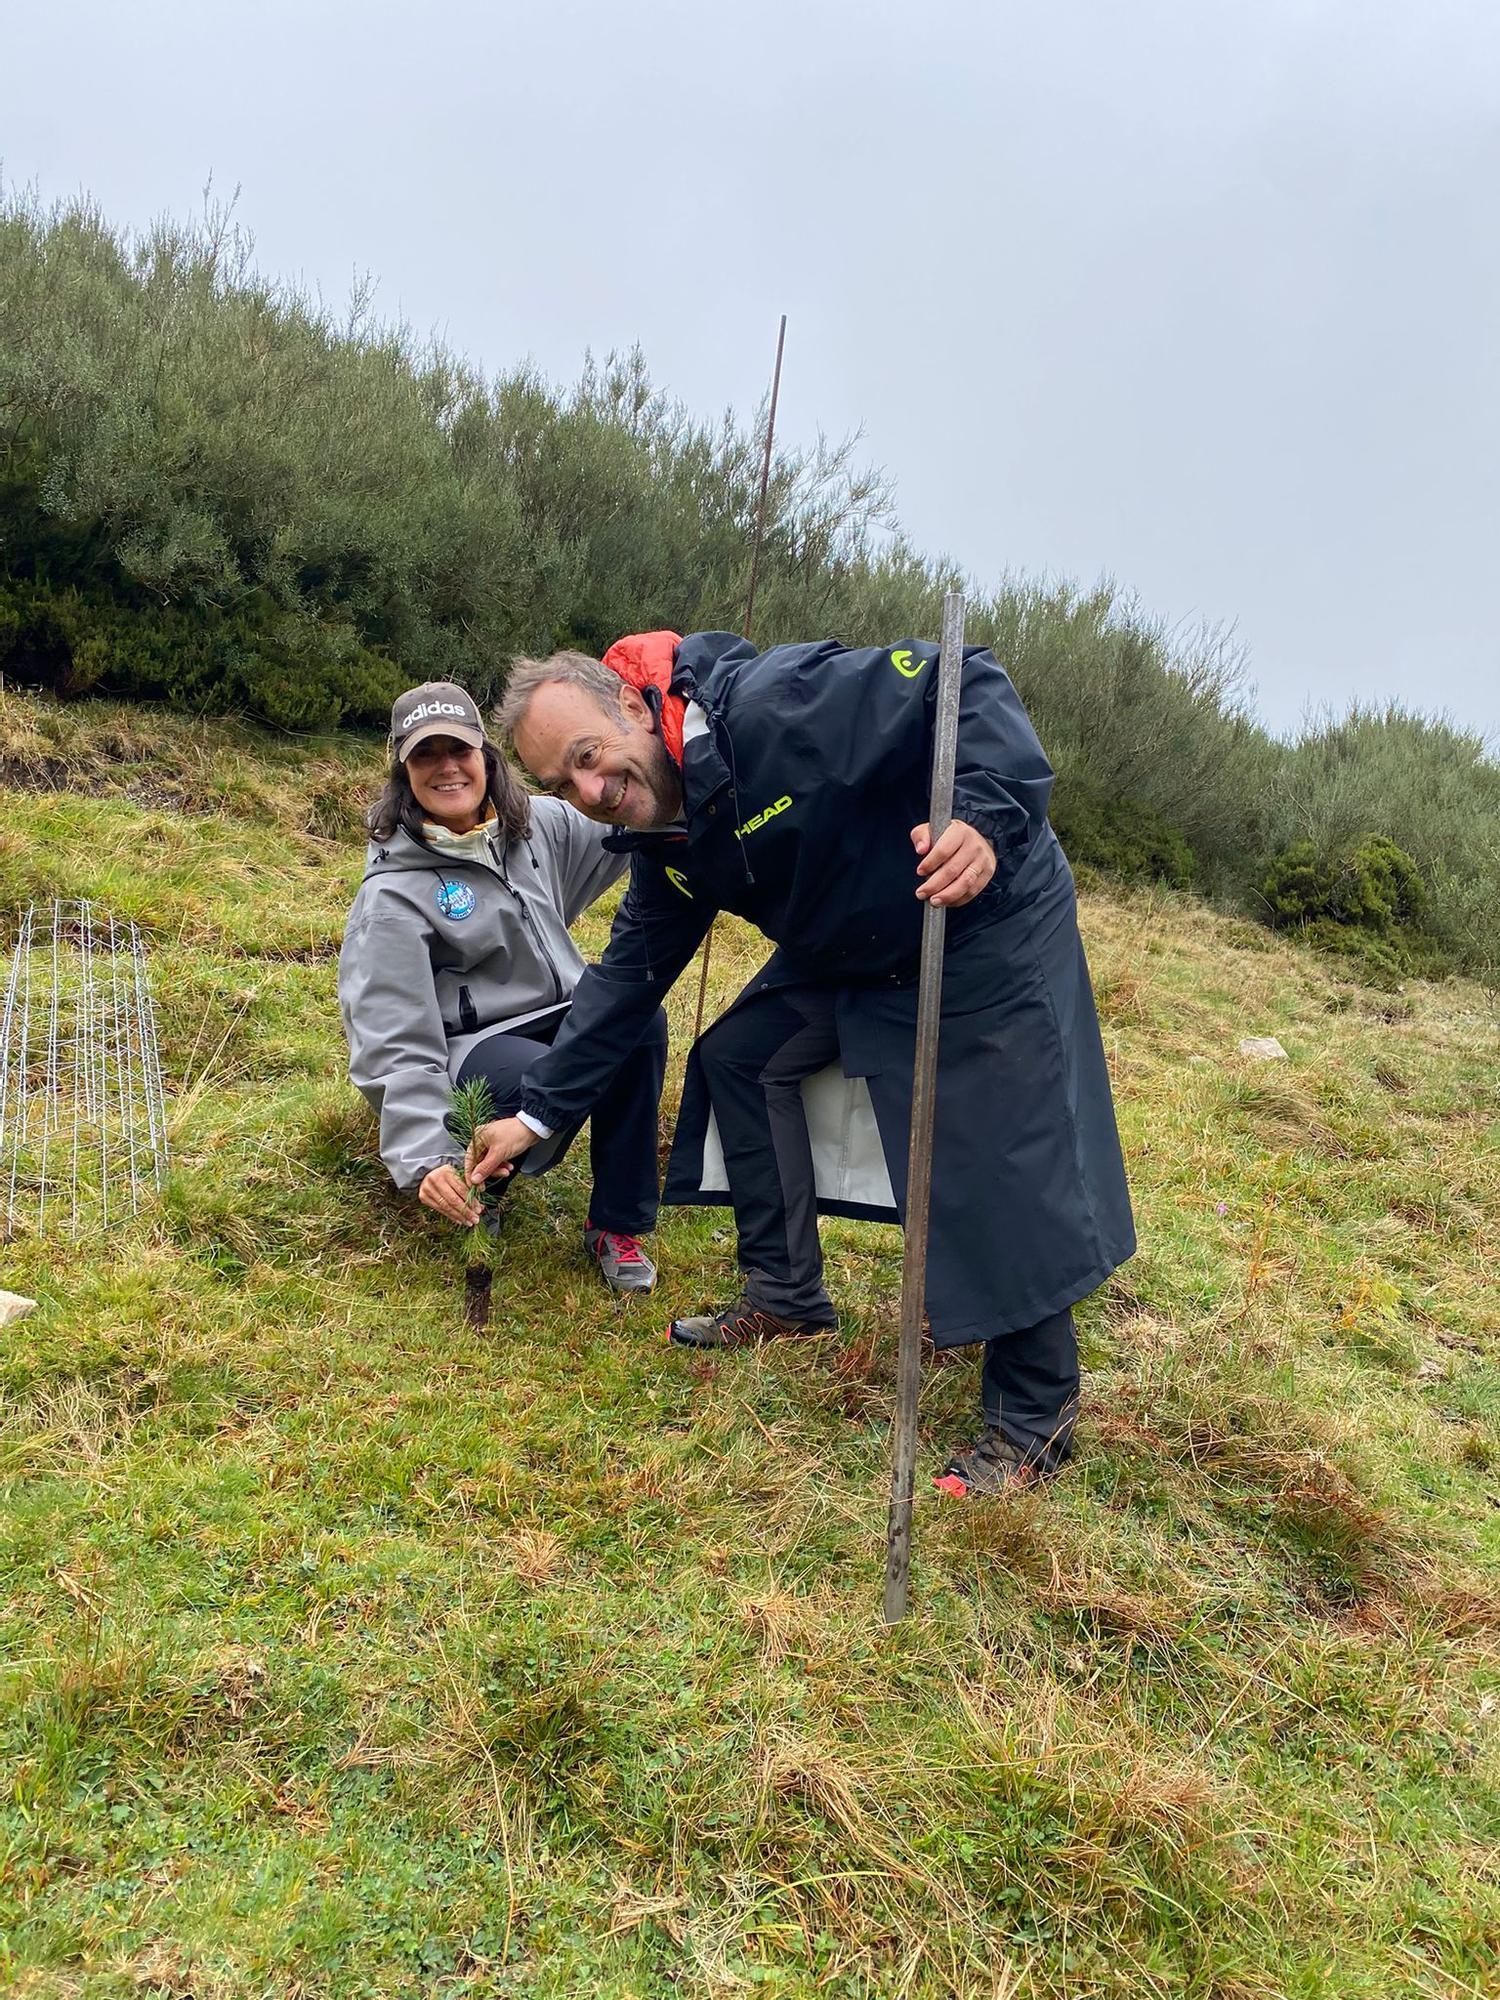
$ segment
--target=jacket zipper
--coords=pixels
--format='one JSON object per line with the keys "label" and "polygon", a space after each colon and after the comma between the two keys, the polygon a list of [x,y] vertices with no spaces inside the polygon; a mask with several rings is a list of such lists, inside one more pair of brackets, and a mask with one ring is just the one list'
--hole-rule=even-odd
{"label": "jacket zipper", "polygon": [[510,880],[491,837],[489,844],[496,861],[496,871],[503,884],[516,901],[523,925],[531,934],[538,957],[546,967],[552,979],[554,990],[554,1003],[560,1003],[565,997],[563,984],[554,961],[546,948],[541,932],[521,893]]}
{"label": "jacket zipper", "polygon": [[531,933],[539,959],[545,964],[552,979],[554,988],[554,1002],[561,1002],[565,996],[562,983],[554,962],[546,949],[539,929],[521,894],[506,880],[506,886],[517,901],[523,924]]}

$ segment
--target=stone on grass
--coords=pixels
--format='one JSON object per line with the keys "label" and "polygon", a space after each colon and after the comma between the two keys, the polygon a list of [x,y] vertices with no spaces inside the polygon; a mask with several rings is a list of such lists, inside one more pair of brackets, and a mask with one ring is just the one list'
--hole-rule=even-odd
{"label": "stone on grass", "polygon": [[1287,1052],[1275,1036],[1254,1036],[1242,1038],[1239,1043],[1239,1053],[1252,1059],[1263,1061],[1287,1059]]}
{"label": "stone on grass", "polygon": [[35,1308],[35,1300],[0,1289],[0,1326],[8,1324],[12,1321],[21,1319]]}

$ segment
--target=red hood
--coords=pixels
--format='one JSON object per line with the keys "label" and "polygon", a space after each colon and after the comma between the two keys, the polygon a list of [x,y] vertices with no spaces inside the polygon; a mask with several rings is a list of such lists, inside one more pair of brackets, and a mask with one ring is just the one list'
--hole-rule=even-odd
{"label": "red hood", "polygon": [[676,652],[681,636],[669,631],[627,635],[615,642],[603,655],[603,664],[639,690],[655,687],[662,696],[662,735],[669,752],[680,764],[683,751],[684,699],[668,693]]}

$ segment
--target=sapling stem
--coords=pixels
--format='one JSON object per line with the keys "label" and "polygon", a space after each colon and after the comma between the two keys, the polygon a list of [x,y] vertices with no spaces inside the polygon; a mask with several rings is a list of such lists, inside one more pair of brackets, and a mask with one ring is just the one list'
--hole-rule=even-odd
{"label": "sapling stem", "polygon": [[[469,1234],[469,1257],[464,1276],[464,1308],[467,1325],[477,1331],[485,1331],[489,1322],[493,1282],[494,1231],[483,1218],[495,1215],[508,1182],[501,1180],[470,1190],[482,1210],[482,1219]],[[488,1081],[483,1076],[453,1087],[446,1119],[448,1129],[467,1155],[481,1127],[495,1118],[496,1112]],[[473,1252],[476,1241],[486,1249],[483,1261],[474,1258]]]}

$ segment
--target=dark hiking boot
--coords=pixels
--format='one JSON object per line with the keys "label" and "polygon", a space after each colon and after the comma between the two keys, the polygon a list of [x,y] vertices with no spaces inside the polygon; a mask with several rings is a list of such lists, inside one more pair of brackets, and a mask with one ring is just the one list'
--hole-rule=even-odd
{"label": "dark hiking boot", "polygon": [[968,1451],[954,1454],[934,1483],[935,1491],[955,1497],[997,1497],[1027,1490],[1051,1475],[1048,1470],[1034,1460],[1029,1460],[1021,1449],[996,1428],[990,1426]]}
{"label": "dark hiking boot", "polygon": [[628,1234],[599,1229],[586,1222],[584,1233],[584,1247],[596,1264],[606,1285],[617,1294],[648,1292],[654,1287],[657,1275],[656,1267],[637,1238]]}
{"label": "dark hiking boot", "polygon": [[743,1293],[736,1301],[715,1313],[672,1320],[668,1330],[668,1341],[699,1349],[728,1349],[756,1345],[771,1339],[807,1337],[837,1332],[837,1323],[805,1323],[785,1320],[756,1306]]}

